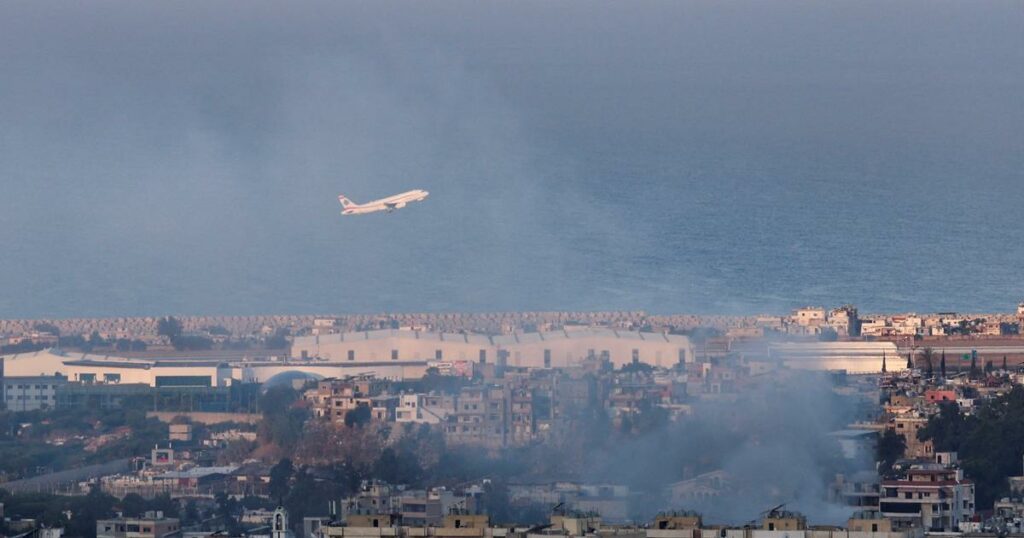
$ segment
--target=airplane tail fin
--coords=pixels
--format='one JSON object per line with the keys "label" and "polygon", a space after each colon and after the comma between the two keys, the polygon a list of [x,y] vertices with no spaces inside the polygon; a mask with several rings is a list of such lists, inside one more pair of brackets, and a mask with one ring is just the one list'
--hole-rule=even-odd
{"label": "airplane tail fin", "polygon": [[343,195],[339,195],[338,199],[344,209],[354,206],[358,205]]}

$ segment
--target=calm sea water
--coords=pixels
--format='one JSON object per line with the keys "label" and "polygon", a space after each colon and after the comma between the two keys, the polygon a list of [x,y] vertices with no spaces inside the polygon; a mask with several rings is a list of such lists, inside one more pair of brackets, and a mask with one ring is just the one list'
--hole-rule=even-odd
{"label": "calm sea water", "polygon": [[[0,231],[0,317],[52,316],[545,309],[644,309],[656,312],[748,313],[851,302],[874,311],[1007,311],[1024,298],[1021,210],[1024,202],[1024,13],[1015,2],[939,2],[604,4],[600,8],[542,3],[485,7],[474,4],[346,6],[286,15],[261,6],[239,21],[217,7],[197,14],[130,5],[74,13],[21,6],[0,22]],[[393,214],[353,218],[338,216],[337,193],[361,201],[412,188],[430,189],[432,198]]]}

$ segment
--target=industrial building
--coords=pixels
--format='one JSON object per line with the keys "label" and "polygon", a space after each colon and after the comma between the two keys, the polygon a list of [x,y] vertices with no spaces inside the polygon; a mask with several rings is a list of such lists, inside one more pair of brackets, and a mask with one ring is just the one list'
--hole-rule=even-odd
{"label": "industrial building", "polygon": [[68,382],[116,384],[140,384],[152,387],[220,387],[230,385],[233,370],[226,363],[210,361],[167,361],[117,357],[94,354],[68,353],[55,349],[47,349],[36,352],[17,354],[0,357],[0,371],[4,378],[21,377],[63,376]]}
{"label": "industrial building", "polygon": [[292,359],[314,359],[351,364],[372,363],[394,364],[431,362],[436,363],[463,363],[496,364],[515,367],[552,368],[574,366],[589,357],[608,359],[616,368],[635,361],[665,368],[693,360],[693,346],[686,336],[597,328],[579,327],[556,331],[492,336],[474,334],[446,333],[394,329],[296,337],[292,347]]}

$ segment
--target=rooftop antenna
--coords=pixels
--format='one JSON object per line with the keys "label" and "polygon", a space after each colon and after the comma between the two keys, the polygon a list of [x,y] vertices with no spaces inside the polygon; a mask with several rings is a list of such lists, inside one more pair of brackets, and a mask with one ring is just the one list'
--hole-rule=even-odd
{"label": "rooftop antenna", "polygon": [[777,513],[786,506],[786,502],[776,506],[770,509],[763,512],[761,513],[764,515],[770,516]]}

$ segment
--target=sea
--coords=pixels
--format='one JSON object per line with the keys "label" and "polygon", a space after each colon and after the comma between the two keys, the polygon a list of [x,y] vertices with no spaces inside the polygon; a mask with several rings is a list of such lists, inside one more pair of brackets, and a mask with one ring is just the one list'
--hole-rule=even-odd
{"label": "sea", "polygon": [[[201,13],[138,5],[50,11],[24,4],[0,24],[0,240],[0,318],[217,314],[552,310],[644,310],[656,313],[778,314],[800,306],[854,304],[863,311],[1012,311],[1024,297],[1024,12],[1016,1],[698,2],[464,4],[352,4],[284,15],[262,4],[237,21],[227,7],[209,6]],[[361,202],[415,188],[430,190],[430,198],[389,214],[340,216],[339,193]]]}

